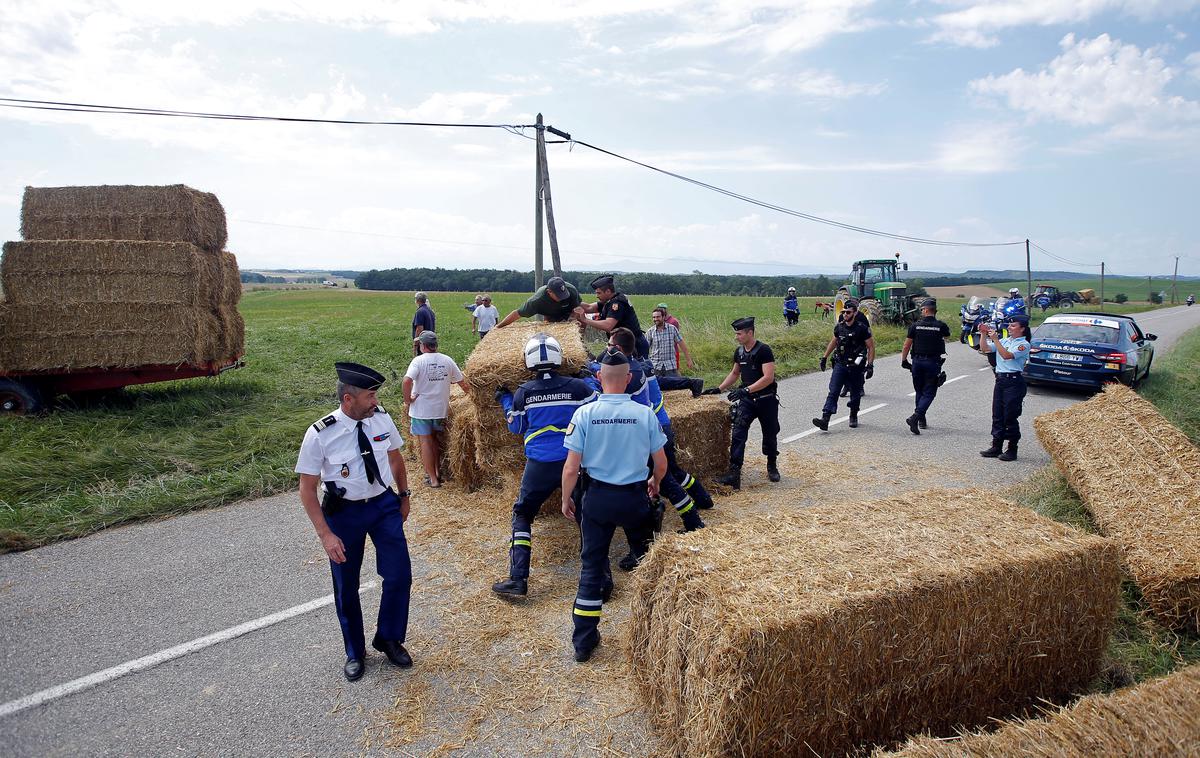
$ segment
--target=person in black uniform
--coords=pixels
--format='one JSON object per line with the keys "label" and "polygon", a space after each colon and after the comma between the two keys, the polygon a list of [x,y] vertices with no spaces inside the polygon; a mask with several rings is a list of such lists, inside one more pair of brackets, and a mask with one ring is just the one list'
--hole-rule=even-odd
{"label": "person in black uniform", "polygon": [[582,307],[585,313],[594,313],[598,315],[597,320],[586,320],[582,322],[608,333],[619,327],[628,328],[637,338],[637,357],[646,361],[649,357],[649,343],[641,327],[635,311],[624,294],[616,291],[613,275],[605,274],[594,279],[591,284],[597,298],[597,303],[584,303]]}
{"label": "person in black uniform", "polygon": [[852,299],[845,302],[839,321],[834,327],[833,335],[820,362],[820,369],[825,372],[830,355],[834,356],[834,366],[829,385],[829,392],[820,418],[813,418],[812,423],[821,430],[828,431],[830,418],[836,413],[839,394],[844,386],[849,386],[849,426],[855,429],[858,425],[858,412],[863,390],[864,381],[872,376],[875,347],[871,329],[865,320],[858,320],[858,302]]}
{"label": "person in black uniform", "polygon": [[912,433],[919,436],[921,429],[927,428],[926,413],[936,396],[937,390],[947,379],[942,369],[945,351],[945,339],[951,335],[948,325],[936,318],[937,300],[929,297],[922,302],[922,318],[910,325],[902,348],[901,367],[911,370],[915,394],[915,411],[906,421]]}
{"label": "person in black uniform", "polygon": [[768,479],[773,482],[781,481],[777,466],[778,448],[777,438],[779,430],[777,385],[775,379],[775,359],[770,346],[755,339],[755,317],[744,317],[731,323],[739,346],[734,350],[732,370],[718,387],[707,390],[705,394],[715,394],[724,391],[740,379],[740,387],[729,393],[729,399],[732,404],[732,436],[729,470],[715,481],[740,490],[741,472],[750,425],[758,418],[762,437],[762,452],[767,458]]}
{"label": "person in black uniform", "polygon": [[[577,408],[567,429],[563,444],[569,452],[561,476],[563,516],[577,520],[581,530],[581,572],[572,614],[574,629],[572,639],[576,662],[586,662],[601,639],[598,629],[602,607],[612,586],[608,552],[615,529],[622,526],[629,536],[635,557],[639,560],[649,547],[651,536],[651,500],[658,496],[659,485],[668,471],[664,448],[666,437],[653,410],[624,394],[630,378],[628,358],[618,349],[608,349],[601,358],[600,381],[603,391],[598,401]],[[590,481],[577,510],[573,495],[581,468],[586,468]]]}

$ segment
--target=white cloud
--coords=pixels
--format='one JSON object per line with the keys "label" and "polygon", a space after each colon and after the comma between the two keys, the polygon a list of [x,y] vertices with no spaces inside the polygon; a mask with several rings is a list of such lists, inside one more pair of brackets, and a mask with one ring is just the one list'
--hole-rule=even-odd
{"label": "white cloud", "polygon": [[1194,78],[1200,80],[1200,52],[1196,52],[1189,55],[1185,60],[1186,65],[1189,67],[1189,73]]}
{"label": "white cloud", "polygon": [[933,17],[927,21],[937,28],[931,39],[958,45],[976,47],[990,47],[999,43],[997,32],[1022,26],[1045,26],[1078,23],[1092,19],[1106,12],[1114,12],[1142,19],[1165,17],[1182,14],[1200,5],[1200,0],[946,0],[943,4],[959,8]]}
{"label": "white cloud", "polygon": [[1169,136],[1182,126],[1200,123],[1200,103],[1170,94],[1165,90],[1176,74],[1154,49],[1141,50],[1135,45],[1122,43],[1103,34],[1093,39],[1077,39],[1069,33],[1061,41],[1062,54],[1034,73],[1019,68],[1000,76],[991,75],[971,82],[970,89],[979,95],[1000,98],[1012,109],[1026,113],[1033,121],[1055,121],[1086,127],[1107,127],[1114,136]]}
{"label": "white cloud", "polygon": [[827,100],[840,100],[863,96],[872,96],[880,94],[887,88],[883,82],[870,84],[846,82],[831,71],[809,69],[792,74],[769,74],[751,79],[747,86],[754,92],[789,93],[810,99]]}
{"label": "white cloud", "polygon": [[657,47],[672,49],[693,49],[732,44],[740,48],[775,55],[815,48],[834,36],[861,31],[877,25],[879,21],[866,17],[866,11],[874,4],[873,0],[769,0],[751,3],[724,2],[704,3],[689,7],[678,14],[684,28],[659,40]]}
{"label": "white cloud", "polygon": [[995,173],[1011,171],[1017,168],[1019,159],[1027,147],[1027,142],[1010,127],[991,124],[974,124],[957,128],[948,138],[938,145],[932,166],[948,173]]}

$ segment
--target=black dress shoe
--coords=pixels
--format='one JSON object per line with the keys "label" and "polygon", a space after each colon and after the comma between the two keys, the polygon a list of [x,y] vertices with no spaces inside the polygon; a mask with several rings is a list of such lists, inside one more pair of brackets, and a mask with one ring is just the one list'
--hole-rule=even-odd
{"label": "black dress shoe", "polygon": [[351,682],[357,681],[362,678],[365,671],[365,665],[363,659],[359,658],[347,658],[344,668],[344,674],[346,679]]}
{"label": "black dress shoe", "polygon": [[381,639],[377,633],[372,643],[372,647],[379,651],[384,653],[393,664],[402,668],[410,668],[413,664],[412,659],[404,647],[402,643],[392,640],[387,640]]}

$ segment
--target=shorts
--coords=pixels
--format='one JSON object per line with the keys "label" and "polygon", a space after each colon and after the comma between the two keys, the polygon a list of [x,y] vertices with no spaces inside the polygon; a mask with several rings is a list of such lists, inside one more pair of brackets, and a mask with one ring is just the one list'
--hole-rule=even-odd
{"label": "shorts", "polygon": [[426,419],[410,418],[410,430],[413,435],[430,435],[444,430],[444,419]]}

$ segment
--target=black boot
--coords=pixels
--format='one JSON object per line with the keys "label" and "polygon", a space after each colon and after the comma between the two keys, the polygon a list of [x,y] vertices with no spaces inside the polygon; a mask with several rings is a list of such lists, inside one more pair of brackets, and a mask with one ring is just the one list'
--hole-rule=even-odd
{"label": "black boot", "polygon": [[920,435],[919,426],[919,419],[915,414],[910,416],[905,420],[912,434],[916,435]]}
{"label": "black boot", "polygon": [[741,465],[736,466],[731,465],[726,473],[716,478],[716,482],[720,484],[730,486],[736,490],[740,490],[741,472]]}
{"label": "black boot", "polygon": [[520,579],[510,578],[510,579],[495,583],[492,587],[493,592],[500,595],[510,597],[525,597],[527,594],[527,579]]}
{"label": "black boot", "polygon": [[780,473],[777,467],[777,460],[774,456],[767,459],[767,472],[769,481],[774,482],[779,482],[781,479]]}
{"label": "black boot", "polygon": [[980,456],[988,458],[995,458],[1001,456],[1003,439],[993,438],[991,447],[980,452]]}
{"label": "black boot", "polygon": [[823,412],[820,418],[812,418],[812,424],[823,431],[827,431],[829,426],[829,420],[832,414]]}
{"label": "black boot", "polygon": [[858,428],[858,418],[857,411],[851,411],[849,416],[848,425],[851,428]]}
{"label": "black boot", "polygon": [[690,390],[693,397],[698,397],[702,394],[704,386],[704,379],[692,379],[690,382]]}
{"label": "black boot", "polygon": [[1013,461],[1017,459],[1018,445],[1017,441],[1009,441],[1007,449],[1003,453],[998,456],[998,459],[1002,461]]}
{"label": "black boot", "polygon": [[928,425],[927,421],[924,415],[918,416],[918,424],[920,429],[927,429]]}
{"label": "black boot", "polygon": [[635,569],[638,565],[639,561],[632,553],[629,553],[618,561],[618,567],[622,570],[627,572]]}

